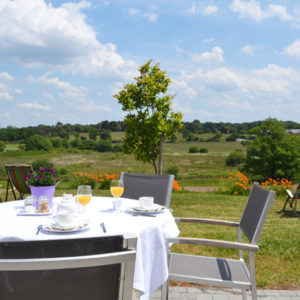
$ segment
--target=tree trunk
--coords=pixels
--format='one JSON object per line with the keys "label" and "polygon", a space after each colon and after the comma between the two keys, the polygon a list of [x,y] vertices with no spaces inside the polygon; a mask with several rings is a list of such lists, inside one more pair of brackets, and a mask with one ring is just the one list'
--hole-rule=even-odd
{"label": "tree trunk", "polygon": [[159,174],[163,174],[162,166],[163,164],[163,157],[162,159],[163,153],[163,139],[164,141],[162,134],[160,137],[159,152]]}
{"label": "tree trunk", "polygon": [[155,172],[155,174],[158,174],[158,172],[156,164],[156,159],[154,158],[154,154],[152,157],[152,162]]}

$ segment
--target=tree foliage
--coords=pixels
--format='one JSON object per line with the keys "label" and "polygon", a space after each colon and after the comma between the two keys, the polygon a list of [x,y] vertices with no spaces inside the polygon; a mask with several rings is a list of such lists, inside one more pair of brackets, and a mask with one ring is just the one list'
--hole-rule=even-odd
{"label": "tree foliage", "polygon": [[5,143],[1,141],[0,142],[0,152],[3,152],[5,149]]}
{"label": "tree foliage", "polygon": [[[173,97],[166,94],[168,87],[171,82],[165,71],[160,70],[159,64],[151,65],[151,59],[139,68],[140,75],[135,78],[135,82],[128,84],[118,93],[114,96],[122,106],[123,111],[127,112],[124,122],[126,126],[125,132],[124,147],[128,153],[133,153],[136,159],[145,162],[149,162],[153,164],[156,173],[162,173],[162,146],[164,140],[173,136],[181,127],[182,113],[175,113],[171,111],[171,101]],[[159,158],[159,163],[156,162]]]}
{"label": "tree foliage", "polygon": [[269,178],[281,178],[294,179],[300,176],[300,137],[286,133],[284,128],[281,122],[275,119],[269,118],[260,126],[252,130],[256,135],[256,139],[248,143],[247,148],[247,153],[245,163],[243,170],[254,179],[259,180],[263,180]]}
{"label": "tree foliage", "polygon": [[53,147],[51,142],[50,139],[41,135],[34,135],[25,140],[25,149],[26,151],[35,150],[41,150],[48,151],[52,150]]}

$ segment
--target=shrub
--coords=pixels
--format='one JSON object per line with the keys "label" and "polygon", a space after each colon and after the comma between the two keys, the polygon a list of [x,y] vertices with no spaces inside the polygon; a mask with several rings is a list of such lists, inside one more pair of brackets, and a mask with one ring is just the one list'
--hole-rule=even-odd
{"label": "shrub", "polygon": [[269,178],[269,179],[261,183],[261,186],[267,189],[272,190],[276,192],[276,195],[286,195],[286,189],[290,189],[292,185],[292,182],[288,180],[283,178],[281,179],[275,179]]}
{"label": "shrub", "polygon": [[189,153],[198,153],[198,151],[199,151],[197,147],[193,146],[189,148]]}
{"label": "shrub", "polygon": [[114,145],[112,149],[113,152],[122,152],[123,150],[122,146],[118,145]]}
{"label": "shrub", "polygon": [[65,168],[60,168],[59,170],[59,174],[64,175],[68,174],[67,173],[67,169]]}
{"label": "shrub", "polygon": [[74,185],[75,189],[78,185],[90,185],[93,189],[96,187],[96,183],[99,183],[99,189],[110,190],[111,180],[116,179],[120,178],[119,177],[118,175],[114,174],[111,175],[107,174],[101,175],[103,174],[87,173],[88,172],[80,173],[74,173],[75,179]]}
{"label": "shrub", "polygon": [[55,148],[59,148],[62,147],[62,140],[57,138],[53,139],[51,139],[52,146]]}
{"label": "shrub", "polygon": [[173,191],[180,191],[181,189],[181,188],[176,180],[174,180],[173,185]]}
{"label": "shrub", "polygon": [[208,153],[208,149],[203,147],[204,148],[200,148],[199,151],[201,153]]}
{"label": "shrub", "polygon": [[62,138],[62,146],[63,148],[68,149],[70,147],[70,143],[68,139],[64,138],[63,140]]}
{"label": "shrub", "polygon": [[248,195],[249,191],[252,186],[252,183],[243,173],[239,172],[235,173],[231,172],[232,173],[228,173],[228,177],[226,178],[220,177],[220,182],[223,187],[223,192],[226,193],[233,195]]}
{"label": "shrub", "polygon": [[235,166],[240,164],[244,162],[245,160],[245,155],[241,149],[238,149],[233,152],[230,153],[226,159],[226,166]]}
{"label": "shrub", "polygon": [[170,165],[167,170],[166,173],[169,174],[173,174],[176,180],[178,178],[178,174],[179,170],[178,166],[174,165]]}
{"label": "shrub", "polygon": [[54,164],[48,160],[46,159],[40,159],[36,160],[32,162],[32,166],[33,170],[39,170],[39,169],[47,167],[47,168],[52,169],[54,168]]}
{"label": "shrub", "polygon": [[80,185],[89,185],[94,189],[96,185],[96,183],[98,179],[95,175],[96,174],[90,174],[86,172],[84,173],[76,173],[74,174],[75,178],[74,188],[75,186],[75,188],[79,186]]}
{"label": "shrub", "polygon": [[101,152],[108,152],[112,151],[112,145],[110,141],[108,140],[99,140],[95,145],[95,150]]}
{"label": "shrub", "polygon": [[35,150],[41,150],[48,151],[52,150],[53,147],[51,142],[50,139],[41,135],[34,135],[25,140],[25,149],[26,151]]}
{"label": "shrub", "polygon": [[2,141],[0,141],[0,152],[3,152],[5,148],[5,143]]}

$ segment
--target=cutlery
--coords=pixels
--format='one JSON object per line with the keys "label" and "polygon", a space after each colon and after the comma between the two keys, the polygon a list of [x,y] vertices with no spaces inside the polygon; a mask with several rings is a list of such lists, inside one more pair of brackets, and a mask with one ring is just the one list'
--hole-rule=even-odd
{"label": "cutlery", "polygon": [[38,235],[41,229],[42,229],[42,225],[39,225],[37,228],[36,236],[37,235]]}
{"label": "cutlery", "polygon": [[101,227],[104,233],[106,233],[105,223],[104,225],[103,221],[101,224],[100,222],[100,227]]}
{"label": "cutlery", "polygon": [[156,217],[156,215],[144,214],[135,214],[132,216],[137,217]]}

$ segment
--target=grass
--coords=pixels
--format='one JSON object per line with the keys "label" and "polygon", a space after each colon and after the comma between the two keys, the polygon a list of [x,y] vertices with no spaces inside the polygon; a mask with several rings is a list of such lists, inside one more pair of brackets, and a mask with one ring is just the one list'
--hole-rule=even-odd
{"label": "grass", "polygon": [[[259,241],[260,250],[256,253],[256,264],[257,284],[259,288],[278,289],[300,289],[300,241],[299,218],[295,218],[281,212],[285,197],[276,197],[276,201],[269,214]],[[6,178],[4,164],[15,163],[31,163],[37,159],[46,158],[53,162],[58,170],[65,169],[66,174],[58,176],[61,181],[56,190],[56,195],[60,195],[64,192],[75,193],[74,180],[74,172],[119,173],[123,171],[130,172],[153,173],[153,168],[151,164],[144,164],[136,161],[133,156],[117,153],[101,153],[90,151],[58,151],[50,153],[40,152],[20,152],[13,149],[13,145],[11,150],[0,154],[0,170],[1,198],[5,198]],[[171,166],[179,166],[179,184],[184,187],[193,186],[218,186],[219,176],[226,176],[228,172],[235,171],[237,169],[226,167],[225,162],[226,156],[236,149],[244,149],[240,143],[222,141],[218,143],[198,142],[185,142],[180,139],[175,143],[164,143],[164,170]],[[223,195],[216,192],[203,193],[185,191],[179,192],[173,192],[171,206],[174,210],[174,216],[201,217],[238,221],[241,216],[247,197],[243,196],[237,196]],[[200,237],[206,238],[236,240],[236,234],[234,229],[205,225],[179,224],[181,236]],[[231,257],[238,257],[234,250],[196,246],[173,245],[174,251],[194,253],[204,255],[225,255]],[[189,154],[188,149],[192,146],[208,148],[209,152],[204,154]],[[110,195],[109,191],[94,189],[94,195],[105,196]],[[124,133],[112,133],[113,139],[120,142]],[[13,197],[10,192],[9,199]]]}
{"label": "grass", "polygon": [[[276,197],[275,204],[272,206],[263,229],[259,242],[259,250],[256,255],[256,267],[257,285],[259,288],[278,289],[299,289],[300,285],[300,242],[299,219],[292,217],[288,214],[284,214],[281,210],[284,202],[284,197]],[[200,217],[235,221],[239,221],[247,199],[245,196],[232,196],[215,193],[180,192],[178,193],[173,193],[172,198],[171,206],[174,210],[174,216],[189,217]],[[213,239],[223,239],[232,241],[236,241],[236,229],[218,226],[198,224],[194,225],[188,224],[179,224],[181,236],[198,237]],[[202,255],[223,256],[237,258],[237,251],[229,249],[217,248],[218,249],[203,246],[179,245],[173,245],[174,252],[191,253]]]}

